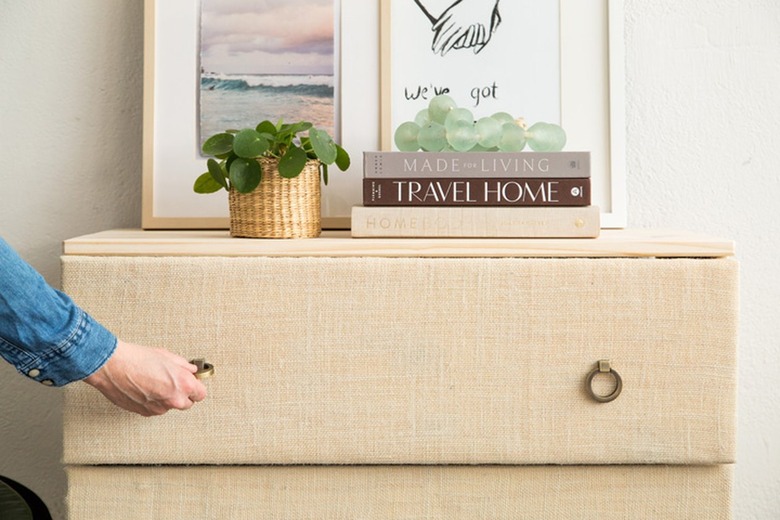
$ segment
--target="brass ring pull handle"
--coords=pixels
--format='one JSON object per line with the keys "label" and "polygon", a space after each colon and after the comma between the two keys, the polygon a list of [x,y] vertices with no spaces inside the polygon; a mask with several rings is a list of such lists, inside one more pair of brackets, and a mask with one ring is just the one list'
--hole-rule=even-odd
{"label": "brass ring pull handle", "polygon": [[[600,403],[607,403],[616,399],[620,394],[622,390],[622,379],[618,373],[618,372],[611,368],[609,360],[601,360],[597,363],[597,367],[588,374],[586,381],[586,389],[591,398]],[[600,395],[595,392],[592,385],[593,380],[598,373],[611,374],[615,381],[615,389],[609,395]]]}
{"label": "brass ring pull handle", "polygon": [[197,379],[205,379],[213,376],[214,372],[214,366],[208,363],[202,358],[198,358],[190,361],[190,362],[198,367],[198,369],[194,374]]}

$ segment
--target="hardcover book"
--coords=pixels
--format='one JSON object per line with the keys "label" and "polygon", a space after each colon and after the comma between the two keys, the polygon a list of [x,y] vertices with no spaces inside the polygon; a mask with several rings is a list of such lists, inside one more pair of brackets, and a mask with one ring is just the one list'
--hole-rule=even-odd
{"label": "hardcover book", "polygon": [[526,207],[520,208],[498,207],[378,207],[353,206],[352,211],[352,236],[358,238],[380,237],[437,238],[596,238],[600,231],[600,212],[597,206],[573,207]]}
{"label": "hardcover book", "polygon": [[372,179],[365,178],[363,182],[363,205],[392,206],[404,205],[417,206],[587,206],[591,204],[590,178],[394,178]]}
{"label": "hardcover book", "polygon": [[488,177],[557,178],[583,178],[590,177],[590,152],[573,151],[569,152],[396,152],[380,152],[370,151],[364,153],[364,178],[400,178],[445,177],[471,178]]}

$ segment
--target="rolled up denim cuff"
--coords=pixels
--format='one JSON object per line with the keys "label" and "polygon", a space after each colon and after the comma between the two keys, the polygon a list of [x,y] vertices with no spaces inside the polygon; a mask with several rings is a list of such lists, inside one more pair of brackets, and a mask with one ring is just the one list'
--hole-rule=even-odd
{"label": "rolled up denim cuff", "polygon": [[59,344],[36,357],[35,361],[20,371],[29,377],[47,386],[62,386],[72,382],[86,378],[101,368],[115,351],[117,343],[117,339],[114,335],[80,308],[76,326],[68,337]]}

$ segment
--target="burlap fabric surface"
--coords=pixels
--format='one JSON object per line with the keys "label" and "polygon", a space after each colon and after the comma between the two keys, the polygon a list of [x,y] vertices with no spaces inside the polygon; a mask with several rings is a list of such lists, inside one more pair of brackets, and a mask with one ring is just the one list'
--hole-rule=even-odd
{"label": "burlap fabric surface", "polygon": [[81,467],[68,469],[69,489],[68,504],[71,520],[203,519],[216,520],[434,520],[576,520],[614,520],[637,519],[670,520],[718,520],[730,518],[730,466],[680,467],[648,466],[540,467],[417,467],[413,466],[345,467],[303,467],[217,467],[147,468]]}
{"label": "burlap fabric surface", "polygon": [[[73,385],[66,390],[64,459],[67,464],[591,464],[638,463],[708,464],[734,461],[734,436],[737,263],[731,259],[259,258],[132,258],[64,257],[64,286],[74,299],[125,340],[168,348],[188,357],[204,356],[216,367],[216,376],[208,381],[210,397],[189,411],[146,420],[116,409],[87,385]],[[611,404],[596,404],[585,393],[584,378],[599,359],[609,358],[624,380],[623,394]]]}

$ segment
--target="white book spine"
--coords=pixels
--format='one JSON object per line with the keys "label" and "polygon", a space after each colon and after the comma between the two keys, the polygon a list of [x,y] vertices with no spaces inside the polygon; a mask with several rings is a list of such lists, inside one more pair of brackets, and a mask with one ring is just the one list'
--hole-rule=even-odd
{"label": "white book spine", "polygon": [[571,207],[481,207],[354,206],[352,210],[352,236],[357,238],[384,237],[453,238],[457,237],[472,238],[596,238],[600,231],[600,212],[597,206]]}

